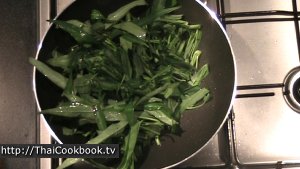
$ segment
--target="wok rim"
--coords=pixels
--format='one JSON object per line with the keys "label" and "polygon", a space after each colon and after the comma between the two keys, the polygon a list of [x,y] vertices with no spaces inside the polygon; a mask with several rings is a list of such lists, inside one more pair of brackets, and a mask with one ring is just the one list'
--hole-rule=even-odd
{"label": "wok rim", "polygon": [[[205,144],[196,151],[187,157],[180,161],[171,165],[161,168],[164,169],[168,169],[176,166],[188,160],[200,152],[212,139],[220,130],[223,126],[226,121],[231,109],[232,109],[234,100],[235,100],[236,94],[237,88],[236,90],[237,82],[237,77],[236,62],[235,55],[233,51],[232,45],[226,31],[219,20],[214,11],[213,11],[205,4],[199,0],[193,0],[196,2],[204,8],[209,15],[218,25],[218,26],[222,31],[223,35],[224,35],[229,46],[231,55],[232,55],[233,67],[234,74],[233,81],[234,79],[232,94],[231,100],[226,113],[223,120],[216,131],[212,135]],[[37,67],[33,66],[33,79],[32,83],[35,101],[36,101],[38,113],[40,113],[41,109],[37,94],[36,81],[36,68]],[[46,128],[51,136],[52,137],[60,144],[64,144],[63,143],[58,137],[50,126],[45,117],[43,114],[40,114],[41,119],[44,123]],[[50,23],[46,31],[43,36],[38,45],[38,48],[35,57],[37,60],[44,42],[47,35],[53,24],[54,23]],[[74,1],[65,7],[54,19],[56,19],[70,6],[77,1]]]}

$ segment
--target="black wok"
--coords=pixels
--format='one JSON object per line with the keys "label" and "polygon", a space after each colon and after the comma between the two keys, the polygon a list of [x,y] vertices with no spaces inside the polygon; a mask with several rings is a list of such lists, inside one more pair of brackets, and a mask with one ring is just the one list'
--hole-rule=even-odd
{"label": "black wok", "polygon": [[[140,165],[141,168],[155,168],[172,167],[184,161],[195,154],[196,152],[200,151],[217,132],[221,127],[225,120],[231,107],[235,92],[235,67],[233,55],[229,41],[224,31],[214,17],[205,7],[195,0],[181,0],[182,7],[179,12],[184,14],[186,20],[192,23],[201,23],[203,27],[203,38],[200,47],[203,53],[200,63],[208,63],[210,68],[210,73],[203,85],[210,89],[213,97],[212,100],[202,107],[185,113],[181,121],[181,126],[184,131],[181,136],[164,136],[162,139],[162,147],[153,145],[148,152]],[[62,13],[57,18],[63,20],[74,19],[78,19],[83,21],[88,19],[91,9],[98,8],[105,14],[110,13],[128,2],[128,0],[91,0],[87,1],[81,0],[77,0]],[[36,97],[39,109],[43,109],[55,107],[58,102],[61,91],[57,88],[47,79],[39,73],[34,71],[34,78]],[[46,61],[51,55],[51,51],[58,46],[63,47],[69,44],[68,38],[59,30],[52,25],[43,40],[37,55],[39,60]],[[61,130],[58,124],[64,122],[55,120],[52,116],[46,116],[45,118],[53,132],[53,135],[59,143],[82,143],[85,141],[78,138],[69,138],[61,134]]]}

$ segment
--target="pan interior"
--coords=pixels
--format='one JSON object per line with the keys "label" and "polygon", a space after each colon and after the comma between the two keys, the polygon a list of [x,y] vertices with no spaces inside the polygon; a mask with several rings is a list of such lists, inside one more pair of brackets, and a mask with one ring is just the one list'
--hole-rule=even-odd
{"label": "pan interior", "polygon": [[[218,24],[204,7],[194,0],[180,0],[182,8],[178,12],[184,14],[186,20],[192,23],[200,23],[202,26],[203,35],[200,47],[202,52],[201,65],[208,62],[210,69],[210,74],[205,80],[203,86],[209,88],[213,97],[205,106],[185,113],[181,121],[181,125],[184,131],[181,136],[165,135],[162,139],[162,146],[152,146],[140,165],[141,168],[160,168],[169,166],[177,163],[187,158],[200,149],[209,141],[218,130],[224,122],[227,116],[232,101],[235,82],[235,72],[233,56],[229,42],[224,32]],[[62,20],[75,19],[84,21],[88,19],[92,9],[100,9],[105,15],[117,9],[121,6],[129,2],[129,0],[90,0],[88,3],[83,0],[77,0],[62,13],[58,18]],[[61,91],[42,75],[37,72],[36,77],[36,89],[38,102],[40,105],[41,109],[54,108],[59,101]],[[44,39],[40,50],[37,55],[39,60],[45,61],[51,57],[52,50],[58,47],[65,48],[72,44],[65,33],[57,29],[52,24]],[[83,143],[86,141],[81,138],[76,138],[63,136],[60,128],[58,124],[64,123],[64,120],[58,120],[54,117],[46,116],[47,121],[54,132],[63,143]]]}

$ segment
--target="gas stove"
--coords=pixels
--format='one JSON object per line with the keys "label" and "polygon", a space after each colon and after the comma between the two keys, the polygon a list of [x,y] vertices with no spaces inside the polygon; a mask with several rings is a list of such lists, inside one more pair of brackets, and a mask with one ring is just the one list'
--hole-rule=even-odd
{"label": "gas stove", "polygon": [[[300,129],[300,98],[299,93],[300,83],[299,76],[300,78],[299,58],[300,48],[299,23],[298,1],[292,0],[202,0],[218,17],[226,30],[231,42],[235,56],[237,71],[237,92],[236,99],[229,116],[224,126],[202,150],[195,156],[177,167],[178,169],[196,168],[274,168],[278,169],[285,168],[300,167],[300,135],[298,134]],[[40,26],[39,36],[41,40],[49,25],[46,20],[53,18],[74,0],[66,0],[62,1],[54,0],[39,0],[39,20]],[[54,143],[52,139],[43,123],[44,121],[40,119],[40,143]],[[51,169],[57,166],[61,160],[41,159],[41,169]]]}

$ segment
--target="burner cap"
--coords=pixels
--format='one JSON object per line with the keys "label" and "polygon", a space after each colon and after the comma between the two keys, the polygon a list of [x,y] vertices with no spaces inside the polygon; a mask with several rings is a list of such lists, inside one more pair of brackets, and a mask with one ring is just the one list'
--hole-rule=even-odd
{"label": "burner cap", "polygon": [[300,113],[300,67],[296,67],[289,72],[284,80],[284,86],[283,91],[284,97],[288,105],[295,111],[299,113]]}

